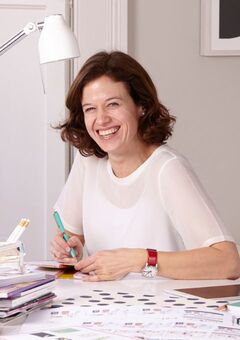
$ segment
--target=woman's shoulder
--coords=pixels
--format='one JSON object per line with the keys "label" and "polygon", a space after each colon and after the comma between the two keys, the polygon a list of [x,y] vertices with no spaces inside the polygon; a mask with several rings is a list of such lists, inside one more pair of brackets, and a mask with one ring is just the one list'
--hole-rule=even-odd
{"label": "woman's shoulder", "polygon": [[167,145],[163,145],[161,149],[161,153],[159,152],[158,166],[160,177],[165,180],[168,178],[172,181],[174,179],[179,181],[183,180],[187,178],[194,182],[199,181],[198,176],[193,167],[191,163],[185,155],[173,148]]}
{"label": "woman's shoulder", "polygon": [[157,168],[155,169],[159,172],[158,173],[173,171],[174,170],[179,171],[180,167],[183,171],[192,171],[192,167],[187,158],[181,153],[175,149],[166,144],[159,147],[154,151],[152,159],[153,160],[152,164],[152,168]]}
{"label": "woman's shoulder", "polygon": [[186,157],[183,156],[180,152],[166,144],[160,146],[154,151],[154,155],[158,160],[159,161],[164,164],[169,161],[176,160],[183,162],[187,161]]}

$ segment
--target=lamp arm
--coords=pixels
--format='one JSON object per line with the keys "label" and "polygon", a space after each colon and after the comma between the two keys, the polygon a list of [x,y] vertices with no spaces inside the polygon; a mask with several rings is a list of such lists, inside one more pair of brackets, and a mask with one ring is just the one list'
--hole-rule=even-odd
{"label": "lamp arm", "polygon": [[1,46],[0,47],[0,55],[4,54],[6,51],[10,49],[19,42],[31,33],[35,32],[36,30],[40,30],[43,28],[44,24],[44,22],[34,23],[30,22],[18,33]]}

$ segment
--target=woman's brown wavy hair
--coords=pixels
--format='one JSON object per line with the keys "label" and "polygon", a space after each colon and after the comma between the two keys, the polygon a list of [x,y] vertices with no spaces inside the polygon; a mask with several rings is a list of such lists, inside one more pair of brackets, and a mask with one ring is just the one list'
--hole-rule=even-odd
{"label": "woman's brown wavy hair", "polygon": [[64,141],[68,141],[79,150],[83,156],[87,156],[94,155],[100,158],[104,157],[108,154],[103,151],[89,135],[86,129],[84,121],[84,116],[81,104],[83,89],[88,83],[104,75],[109,76],[112,80],[123,82],[126,86],[135,104],[143,107],[145,114],[139,118],[139,124],[138,131],[139,135],[146,143],[158,145],[165,144],[167,139],[172,135],[172,129],[175,122],[175,117],[171,115],[165,106],[158,100],[157,91],[150,77],[143,67],[134,59],[125,53],[117,51],[111,52],[99,52],[88,59],[84,64],[73,82],[67,96],[66,105],[69,110],[69,115],[65,122],[58,126],[61,131],[61,136]]}

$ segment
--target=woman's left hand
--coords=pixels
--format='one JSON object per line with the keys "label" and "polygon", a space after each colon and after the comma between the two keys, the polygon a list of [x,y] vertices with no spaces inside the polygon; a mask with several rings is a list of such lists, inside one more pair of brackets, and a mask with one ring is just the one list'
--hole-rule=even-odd
{"label": "woman's left hand", "polygon": [[145,249],[119,248],[121,249],[99,251],[92,255],[80,261],[75,265],[75,269],[89,275],[84,276],[83,281],[91,281],[95,282],[98,281],[115,280],[123,278],[126,275],[131,272],[140,272],[144,266],[147,260],[147,253]]}

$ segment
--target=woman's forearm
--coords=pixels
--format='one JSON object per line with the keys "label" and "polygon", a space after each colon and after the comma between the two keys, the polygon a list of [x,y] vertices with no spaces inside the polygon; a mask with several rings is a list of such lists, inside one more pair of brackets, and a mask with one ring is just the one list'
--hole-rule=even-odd
{"label": "woman's forearm", "polygon": [[[177,279],[235,279],[240,277],[240,259],[235,244],[231,242],[221,242],[212,246],[190,250],[174,252],[164,252],[158,251],[158,271],[160,276],[162,276]],[[144,262],[147,257],[147,253],[145,250],[145,258],[143,249],[139,254],[138,258],[139,260],[139,266],[135,268],[140,271],[139,267],[144,266]]]}

